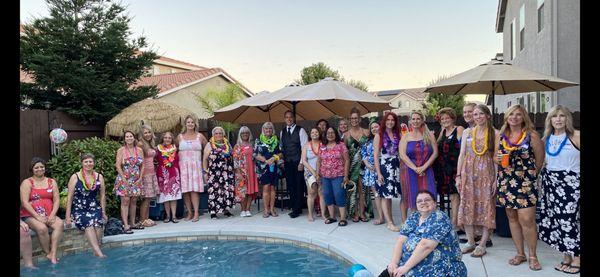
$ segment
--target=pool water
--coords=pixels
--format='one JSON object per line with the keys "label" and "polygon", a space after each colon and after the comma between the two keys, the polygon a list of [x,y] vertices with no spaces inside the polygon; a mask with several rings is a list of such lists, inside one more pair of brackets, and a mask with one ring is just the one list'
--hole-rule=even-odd
{"label": "pool water", "polygon": [[58,265],[53,265],[46,260],[37,264],[38,269],[21,268],[21,276],[172,276],[326,276],[347,276],[347,272],[351,265],[335,259],[317,251],[286,244],[268,244],[263,242],[243,241],[225,241],[211,240],[209,241],[197,241],[165,243],[154,243],[148,245],[103,249],[103,253],[109,257],[102,259],[94,257],[91,252],[62,256]]}

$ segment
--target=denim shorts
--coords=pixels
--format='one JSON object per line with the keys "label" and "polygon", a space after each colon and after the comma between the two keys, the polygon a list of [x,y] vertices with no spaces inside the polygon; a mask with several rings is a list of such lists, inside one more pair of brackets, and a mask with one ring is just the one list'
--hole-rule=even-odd
{"label": "denim shorts", "polygon": [[322,187],[323,191],[323,195],[326,205],[335,205],[339,207],[346,207],[346,193],[345,188],[342,187],[343,178],[341,175],[340,177],[330,178],[321,178]]}

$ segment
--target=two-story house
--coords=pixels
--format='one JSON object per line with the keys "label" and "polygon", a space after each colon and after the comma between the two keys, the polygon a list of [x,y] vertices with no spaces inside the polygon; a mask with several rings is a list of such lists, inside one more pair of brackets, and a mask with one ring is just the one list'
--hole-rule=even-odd
{"label": "two-story house", "polygon": [[[495,32],[503,34],[503,61],[531,70],[575,82],[580,82],[580,1],[560,0],[499,0]],[[559,104],[566,106],[572,111],[580,111],[580,86],[575,86],[554,91],[542,91],[536,92],[495,96],[496,112],[501,113],[513,104],[522,104],[531,112],[546,112],[553,106]]]}

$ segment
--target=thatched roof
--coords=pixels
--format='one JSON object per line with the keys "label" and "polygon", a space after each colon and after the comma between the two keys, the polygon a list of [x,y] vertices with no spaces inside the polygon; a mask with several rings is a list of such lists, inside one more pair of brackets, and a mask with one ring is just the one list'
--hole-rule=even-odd
{"label": "thatched roof", "polygon": [[115,136],[119,137],[123,135],[123,130],[130,130],[137,134],[139,133],[142,122],[147,125],[150,125],[155,133],[160,133],[173,130],[179,126],[182,126],[183,119],[188,115],[192,115],[196,118],[195,114],[189,110],[178,106],[155,99],[146,99],[135,103],[126,108],[120,113],[107,122],[105,129],[105,136]]}

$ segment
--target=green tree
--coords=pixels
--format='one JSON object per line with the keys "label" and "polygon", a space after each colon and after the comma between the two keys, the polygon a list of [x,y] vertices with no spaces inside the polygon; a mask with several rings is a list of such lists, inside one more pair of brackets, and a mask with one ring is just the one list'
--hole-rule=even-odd
{"label": "green tree", "polygon": [[36,81],[32,84],[21,83],[21,99],[24,107],[42,109],[48,105],[53,110],[62,110],[84,123],[103,123],[134,102],[156,95],[158,91],[155,86],[132,86],[146,71],[158,56],[152,51],[137,51],[147,46],[145,36],[131,39],[132,33],[129,26],[131,18],[126,15],[124,6],[109,0],[46,0],[49,8],[49,16],[45,18],[34,18],[31,24],[25,25],[24,30],[25,35],[20,39],[20,63],[22,70],[33,75]]}
{"label": "green tree", "polygon": [[[229,84],[223,88],[213,88],[209,89],[204,93],[198,96],[198,101],[201,107],[211,115],[213,115],[215,111],[226,106],[233,104],[245,97],[245,95],[241,87],[237,84]],[[222,127],[227,133],[227,137],[229,137],[230,133],[240,127],[238,124],[230,123],[228,122],[216,121],[217,125]]]}
{"label": "green tree", "polygon": [[[448,107],[453,108],[456,114],[462,114],[462,109],[465,103],[463,94],[455,95],[451,95],[439,93],[429,93],[426,98],[423,104],[423,108],[425,113],[430,116],[434,116],[440,108]],[[427,86],[430,86],[442,80],[449,78],[449,76],[443,75],[429,82]]]}
{"label": "green tree", "polygon": [[338,71],[334,70],[322,62],[319,62],[310,66],[304,67],[301,72],[301,79],[295,81],[302,85],[307,85],[318,82],[327,77],[331,77],[335,79],[346,83],[358,89],[368,92],[368,86],[363,82],[359,80],[346,80]]}

